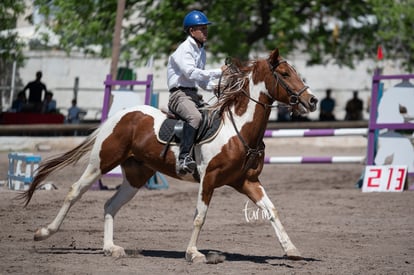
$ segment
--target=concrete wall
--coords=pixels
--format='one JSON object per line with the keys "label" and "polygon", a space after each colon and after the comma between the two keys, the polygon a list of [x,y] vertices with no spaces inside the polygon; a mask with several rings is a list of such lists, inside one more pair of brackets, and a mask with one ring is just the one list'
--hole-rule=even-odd
{"label": "concrete wall", "polygon": [[[87,119],[99,119],[103,101],[104,81],[110,69],[110,60],[87,57],[77,54],[69,56],[61,52],[52,51],[50,52],[28,52],[29,57],[25,66],[19,70],[19,75],[24,84],[34,79],[35,71],[43,70],[43,79],[48,88],[54,92],[54,96],[57,101],[58,108],[65,114],[74,95],[73,90],[75,77],[79,78],[78,106],[88,110]],[[360,96],[366,108],[371,91],[372,70],[377,66],[373,61],[363,61],[357,64],[355,69],[341,68],[335,65],[306,67],[304,55],[298,54],[287,58],[298,70],[316,95],[321,99],[325,96],[325,90],[330,87],[333,91],[332,95],[336,100],[337,104],[335,111],[337,119],[342,120],[345,115],[345,102],[352,97],[352,90],[360,90]],[[139,80],[144,80],[149,72],[154,75],[154,92],[160,92],[160,107],[166,106],[168,99],[166,80],[165,60],[157,60],[152,69],[144,68],[135,68]],[[385,64],[384,74],[397,74],[404,73],[391,64]],[[317,119],[318,111],[309,115],[310,119]],[[207,93],[203,93],[207,101],[214,95]],[[368,119],[368,113],[364,111],[364,117]],[[276,119],[275,112],[271,118]],[[387,85],[394,85],[390,81]],[[264,53],[259,57],[265,57]]]}
{"label": "concrete wall", "polygon": [[[32,153],[44,151],[66,151],[72,149],[84,141],[86,137],[23,137],[0,137],[0,152],[30,152]],[[269,148],[277,148],[275,146],[291,146],[297,144],[319,147],[334,147],[345,148],[356,147],[365,150],[367,143],[367,139],[362,136],[338,136],[334,137],[313,137],[305,138],[301,137],[283,138],[265,138],[264,141]],[[324,154],[327,152],[320,151]]]}

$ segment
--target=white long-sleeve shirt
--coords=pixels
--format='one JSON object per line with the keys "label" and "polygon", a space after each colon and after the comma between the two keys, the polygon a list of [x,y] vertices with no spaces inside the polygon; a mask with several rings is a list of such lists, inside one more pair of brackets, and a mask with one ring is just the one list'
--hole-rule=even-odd
{"label": "white long-sleeve shirt", "polygon": [[188,36],[186,40],[182,42],[173,54],[169,58],[167,69],[167,73],[168,89],[179,87],[194,87],[198,86],[205,90],[212,90],[216,84],[215,80],[219,78],[221,74],[221,69],[217,69],[205,70],[206,56],[204,48],[199,48],[196,42],[192,37]]}

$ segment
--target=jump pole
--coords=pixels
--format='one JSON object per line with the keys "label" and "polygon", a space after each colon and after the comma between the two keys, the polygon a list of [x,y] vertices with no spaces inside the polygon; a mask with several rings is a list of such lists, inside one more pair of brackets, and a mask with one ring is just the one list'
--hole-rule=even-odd
{"label": "jump pole", "polygon": [[351,163],[362,164],[366,161],[364,156],[285,156],[283,157],[265,157],[264,163],[267,164],[328,164],[343,163],[341,164],[347,163]]}
{"label": "jump pole", "polygon": [[363,136],[368,134],[368,128],[341,128],[339,129],[292,129],[270,130],[266,130],[264,136],[268,138],[279,137],[315,137],[338,136]]}
{"label": "jump pole", "polygon": [[[296,137],[318,137],[341,136],[367,136],[368,132],[367,128],[342,128],[337,129],[290,129],[270,130],[266,130],[264,136],[266,138]],[[364,156],[282,156],[278,157],[273,156],[265,158],[264,164],[326,164],[343,163],[341,164],[350,163],[362,163],[366,160]]]}

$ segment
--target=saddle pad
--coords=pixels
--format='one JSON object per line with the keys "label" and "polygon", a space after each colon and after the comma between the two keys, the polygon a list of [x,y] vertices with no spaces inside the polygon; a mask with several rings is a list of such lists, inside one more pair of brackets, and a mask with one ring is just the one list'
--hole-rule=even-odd
{"label": "saddle pad", "polygon": [[[159,133],[157,133],[157,138],[160,143],[167,144],[169,141],[171,145],[175,145],[180,142],[179,138],[174,134],[174,127],[178,120],[168,118],[164,120],[161,126]],[[200,133],[197,134],[198,137],[195,143],[198,144],[203,144],[209,142],[215,138],[222,126],[222,122],[221,117],[215,115],[213,122],[209,125],[203,129],[201,128],[198,130],[204,133],[200,136],[198,136]]]}

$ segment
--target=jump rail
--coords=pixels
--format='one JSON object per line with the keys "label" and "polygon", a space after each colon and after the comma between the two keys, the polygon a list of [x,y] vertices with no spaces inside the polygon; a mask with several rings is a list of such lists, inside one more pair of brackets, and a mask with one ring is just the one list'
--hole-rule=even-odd
{"label": "jump rail", "polygon": [[[0,136],[27,135],[35,135],[40,132],[44,134],[68,136],[74,135],[72,131],[91,132],[101,124],[99,122],[87,123],[83,123],[77,124],[38,124],[4,125],[0,124]],[[368,128],[368,121],[336,121],[328,122],[312,121],[310,122],[269,122],[267,129],[281,129],[292,130],[303,129],[307,130],[312,129],[329,129],[336,128],[334,129],[361,128]]]}
{"label": "jump rail", "polygon": [[[295,137],[318,137],[341,136],[367,136],[368,132],[368,128],[344,128],[342,129],[294,129],[266,130],[264,136],[266,138]],[[273,156],[269,157],[265,157],[265,164],[314,164],[355,163],[363,164],[365,160],[365,156],[286,156],[276,157]]]}
{"label": "jump rail", "polygon": [[88,132],[90,133],[100,125],[99,123],[83,123],[79,124],[30,124],[8,125],[0,125],[0,136],[25,135],[35,134],[38,133],[54,135],[73,135],[73,131],[77,131]]}
{"label": "jump rail", "polygon": [[264,136],[265,137],[313,137],[336,136],[362,136],[368,134],[368,128],[345,128],[343,129],[292,129],[270,130],[266,130]]}
{"label": "jump rail", "polygon": [[298,156],[287,156],[282,157],[265,157],[264,164],[328,164],[343,163],[341,164],[350,163],[357,163],[363,164],[365,160],[365,156],[318,156],[314,157]]}

